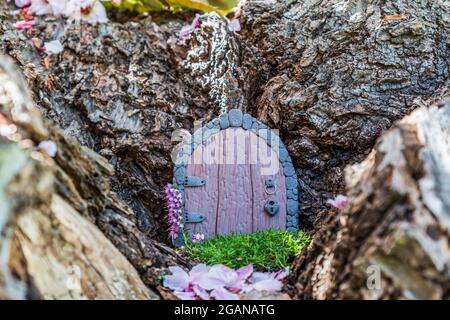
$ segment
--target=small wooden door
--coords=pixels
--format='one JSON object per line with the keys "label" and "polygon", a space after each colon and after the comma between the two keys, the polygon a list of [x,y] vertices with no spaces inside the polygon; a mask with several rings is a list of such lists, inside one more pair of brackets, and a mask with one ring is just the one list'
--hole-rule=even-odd
{"label": "small wooden door", "polygon": [[[190,234],[200,232],[208,238],[216,234],[243,233],[249,233],[270,228],[286,229],[286,207],[287,203],[286,186],[286,178],[278,154],[266,141],[251,130],[245,130],[240,127],[230,127],[223,130],[218,130],[193,150],[186,167],[186,175],[200,178],[205,180],[205,185],[184,188],[185,199],[184,209],[188,213],[197,213],[202,215],[206,218],[203,222],[185,223]],[[268,213],[265,207],[271,201],[279,210],[273,215]]]}

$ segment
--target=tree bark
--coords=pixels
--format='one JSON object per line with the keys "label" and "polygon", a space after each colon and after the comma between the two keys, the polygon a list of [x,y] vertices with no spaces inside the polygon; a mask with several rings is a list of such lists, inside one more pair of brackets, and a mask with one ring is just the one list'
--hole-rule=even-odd
{"label": "tree bark", "polygon": [[[182,260],[170,249],[142,236],[130,216],[132,211],[118,200],[115,194],[110,191],[107,176],[114,172],[106,160],[64,136],[61,131],[50,124],[42,121],[40,114],[34,106],[22,77],[15,69],[9,59],[0,56],[0,115],[17,128],[17,132],[7,137],[0,135],[0,198],[1,202],[0,247],[1,256],[0,267],[0,294],[3,298],[86,299],[154,299],[160,297],[146,286],[159,287],[159,278],[165,271],[166,265],[182,264]],[[43,140],[53,140],[57,145],[57,153],[54,160],[34,146]],[[101,232],[95,223],[101,213],[103,221],[107,219],[111,226]],[[127,258],[134,263],[143,276],[143,283],[139,274]],[[122,255],[118,248],[127,256]]]}
{"label": "tree bark", "polygon": [[[209,121],[218,116],[221,108],[241,108],[278,131],[293,158],[299,178],[302,228],[316,235],[314,245],[296,261],[296,274],[290,290],[294,296],[320,298],[343,297],[345,290],[317,289],[314,272],[331,260],[342,268],[348,265],[347,257],[332,258],[324,245],[331,239],[329,234],[339,231],[334,214],[324,202],[345,190],[344,167],[363,160],[371,151],[377,138],[395,122],[419,107],[427,107],[447,96],[449,92],[450,43],[447,35],[450,30],[449,9],[443,1],[342,1],[324,0],[264,1],[250,0],[243,3],[239,14],[242,32],[229,31],[226,21],[214,14],[201,15],[201,28],[195,30],[186,45],[179,44],[179,29],[194,18],[192,14],[155,13],[145,17],[136,17],[122,23],[113,21],[98,26],[69,24],[62,19],[50,19],[36,25],[30,35],[14,30],[10,4],[0,3],[0,51],[12,58],[19,65],[32,92],[34,103],[47,120],[28,134],[34,142],[50,139],[58,143],[58,153],[53,163],[54,194],[99,229],[130,262],[146,285],[168,299],[172,296],[159,286],[159,278],[169,265],[191,266],[191,262],[174,252],[167,239],[162,187],[172,179],[171,153],[175,142],[171,132],[177,129],[193,130],[197,121]],[[65,52],[50,57],[50,68],[45,68],[44,57],[31,42],[32,36],[44,41],[60,38]],[[355,216],[352,222],[359,229],[364,222]],[[328,285],[343,281],[333,280],[334,276],[324,280]],[[394,297],[389,290],[379,297]],[[37,188],[37,184],[31,184],[30,193]],[[349,297],[362,293],[356,289]],[[329,260],[317,260],[321,254]],[[432,297],[440,295],[431,289]]]}
{"label": "tree bark", "polygon": [[396,121],[418,107],[430,105],[429,98],[442,99],[448,95],[450,59],[448,33],[450,29],[449,8],[443,1],[375,1],[359,0],[345,1],[323,0],[293,1],[247,1],[243,9],[243,33],[242,68],[245,72],[246,91],[249,97],[249,107],[261,120],[278,129],[292,157],[299,175],[303,227],[317,230],[323,217],[327,215],[325,201],[344,188],[343,171],[346,165],[360,161],[369,153],[379,135]]}
{"label": "tree bark", "polygon": [[450,202],[449,198],[450,190],[450,103],[444,106],[418,109],[398,123],[380,138],[373,152],[363,162],[346,168],[346,185],[349,202],[348,208],[335,216],[316,234],[311,250],[301,255],[295,262],[293,289],[299,297],[319,299],[393,299],[450,299]]}

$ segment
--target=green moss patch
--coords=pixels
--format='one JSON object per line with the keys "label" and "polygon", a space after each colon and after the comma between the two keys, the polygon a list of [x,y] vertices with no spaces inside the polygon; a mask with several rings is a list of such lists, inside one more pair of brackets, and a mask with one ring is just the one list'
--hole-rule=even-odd
{"label": "green moss patch", "polygon": [[275,271],[289,266],[295,256],[299,254],[304,248],[308,246],[311,240],[311,236],[301,231],[297,233],[289,232],[273,229],[249,234],[243,234],[219,235],[209,240],[196,243],[187,243],[185,248],[187,255],[197,259],[202,262],[208,265],[223,264],[233,268],[239,268],[251,264],[257,269],[264,271]]}

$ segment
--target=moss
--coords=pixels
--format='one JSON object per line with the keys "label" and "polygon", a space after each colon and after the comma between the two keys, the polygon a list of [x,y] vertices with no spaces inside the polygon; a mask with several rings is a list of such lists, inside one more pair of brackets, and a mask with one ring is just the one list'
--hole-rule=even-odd
{"label": "moss", "polygon": [[295,256],[299,254],[304,248],[308,246],[311,240],[311,236],[301,231],[297,233],[289,232],[274,229],[248,234],[242,234],[220,235],[209,240],[197,243],[186,243],[186,254],[208,265],[223,264],[233,268],[239,268],[249,264],[253,264],[255,268],[264,271],[274,271],[279,269],[288,267]]}

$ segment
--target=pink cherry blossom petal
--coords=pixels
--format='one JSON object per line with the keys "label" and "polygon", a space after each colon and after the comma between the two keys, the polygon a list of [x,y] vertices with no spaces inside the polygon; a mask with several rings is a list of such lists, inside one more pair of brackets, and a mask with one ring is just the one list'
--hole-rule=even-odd
{"label": "pink cherry blossom petal", "polygon": [[193,285],[192,287],[192,291],[199,297],[203,300],[209,300],[210,298],[210,296],[206,290],[201,287],[197,285]]}
{"label": "pink cherry blossom petal", "polygon": [[31,3],[30,10],[29,10],[31,14],[38,15],[43,15],[52,14],[53,12],[52,5],[51,7],[50,1],[44,0],[33,0]]}
{"label": "pink cherry blossom petal", "polygon": [[31,4],[31,0],[15,0],[15,5],[19,8],[23,8],[29,6]]}
{"label": "pink cherry blossom petal", "polygon": [[1,124],[0,122],[0,136],[8,136],[12,135],[17,132],[17,128],[16,125],[12,124]]}
{"label": "pink cherry blossom petal", "polygon": [[233,19],[229,21],[229,26],[230,30],[236,32],[240,32],[241,30],[241,25],[239,19]]}
{"label": "pink cherry blossom petal", "polygon": [[288,274],[288,269],[281,270],[273,273],[253,272],[253,266],[249,265],[241,268],[237,271],[224,265],[220,264],[209,267],[204,264],[198,264],[188,273],[179,267],[169,267],[172,274],[164,277],[163,285],[173,290],[175,295],[181,299],[186,300],[200,299],[205,300],[213,299],[220,300],[235,300],[239,299],[239,294],[249,292],[254,290],[274,292],[282,290],[283,286],[281,279],[285,278]]}
{"label": "pink cherry blossom petal", "polygon": [[271,278],[271,274],[269,273],[258,272],[254,272],[250,280],[251,283],[255,283],[261,281],[266,280]]}
{"label": "pink cherry blossom petal", "polygon": [[347,197],[342,195],[339,195],[334,198],[336,199],[328,199],[326,203],[331,205],[338,209],[343,209],[347,206],[348,202],[348,198]]}
{"label": "pink cherry blossom petal", "polygon": [[35,24],[35,20],[31,20],[27,21],[21,20],[23,21],[19,21],[14,24],[15,29],[20,30],[25,29],[31,29]]}
{"label": "pink cherry blossom petal", "polygon": [[38,146],[39,151],[40,150],[44,150],[50,157],[55,157],[57,152],[57,146],[55,142],[50,140],[44,140],[46,141],[41,141]]}
{"label": "pink cherry blossom petal", "polygon": [[241,288],[244,283],[244,281],[239,278],[235,270],[224,265],[220,264],[211,267],[210,271],[204,276],[198,284],[207,290],[212,290],[219,287],[226,287],[230,288],[237,289]]}
{"label": "pink cherry blossom petal", "polygon": [[197,233],[192,235],[191,240],[193,243],[197,243],[203,241],[205,237],[204,235],[200,233]]}
{"label": "pink cherry blossom petal", "polygon": [[67,4],[64,10],[64,15],[76,21],[82,20],[92,24],[103,23],[108,22],[106,10],[101,1],[95,0],[68,0]]}
{"label": "pink cherry blossom petal", "polygon": [[176,291],[175,290],[174,295],[181,300],[196,300],[196,296],[194,292],[186,292],[180,291],[182,292]]}
{"label": "pink cherry blossom petal", "polygon": [[241,268],[236,271],[237,275],[240,280],[247,280],[253,272],[253,265],[249,265]]}
{"label": "pink cherry blossom petal", "polygon": [[166,287],[171,289],[175,291],[181,291],[188,290],[189,288],[189,275],[184,270],[179,267],[169,267],[169,269],[172,273],[172,275],[167,275],[164,277],[163,284]]}
{"label": "pink cherry blossom petal", "polygon": [[45,52],[49,55],[57,54],[63,51],[65,49],[59,40],[52,40],[54,41],[46,42],[44,45]]}
{"label": "pink cherry blossom petal", "polygon": [[213,290],[210,295],[212,297],[216,300],[239,300],[239,295],[231,292],[222,287],[223,288],[218,288]]}
{"label": "pink cherry blossom petal", "polygon": [[269,292],[281,291],[283,285],[280,281],[273,278],[269,278],[255,283],[252,286],[252,288],[258,291],[271,291]]}
{"label": "pink cherry blossom petal", "polygon": [[52,14],[56,16],[59,16],[63,14],[65,10],[69,0],[47,0],[49,3],[52,9]]}
{"label": "pink cherry blossom petal", "polygon": [[183,27],[180,32],[180,36],[181,40],[180,39],[180,44],[185,45],[187,40],[189,40],[191,36],[191,35],[195,30],[201,26],[200,17],[201,16],[197,14],[191,24]]}
{"label": "pink cherry blossom petal", "polygon": [[194,266],[190,272],[191,277],[197,277],[202,276],[208,273],[210,269],[209,267],[208,267],[204,264],[196,264],[198,265]]}
{"label": "pink cherry blossom petal", "polygon": [[287,268],[274,273],[273,275],[273,279],[274,278],[278,280],[281,280],[288,276],[289,274],[289,269]]}

